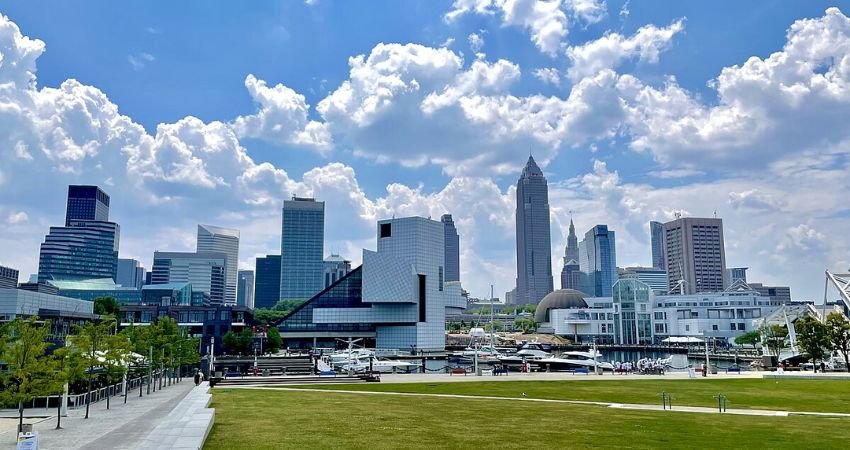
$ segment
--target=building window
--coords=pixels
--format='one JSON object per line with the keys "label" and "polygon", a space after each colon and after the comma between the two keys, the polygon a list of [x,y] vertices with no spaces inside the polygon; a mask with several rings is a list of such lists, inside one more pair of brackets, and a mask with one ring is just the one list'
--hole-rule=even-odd
{"label": "building window", "polygon": [[712,330],[714,331],[718,331],[718,325],[714,324],[712,326]]}
{"label": "building window", "polygon": [[443,267],[439,265],[438,270],[438,287],[439,291],[443,291],[444,289],[444,276]]}
{"label": "building window", "polygon": [[739,323],[738,325],[738,329],[743,331],[743,330],[747,329],[745,327],[745,323]]}
{"label": "building window", "polygon": [[688,332],[690,331],[690,329],[689,325],[685,325],[685,331]]}
{"label": "building window", "polygon": [[419,322],[426,322],[426,275],[419,274],[418,277],[419,284],[418,288],[419,294]]}
{"label": "building window", "polygon": [[391,237],[391,223],[384,223],[380,225],[380,238],[384,238]]}
{"label": "building window", "polygon": [[730,323],[731,330],[736,330],[736,324],[734,323]]}

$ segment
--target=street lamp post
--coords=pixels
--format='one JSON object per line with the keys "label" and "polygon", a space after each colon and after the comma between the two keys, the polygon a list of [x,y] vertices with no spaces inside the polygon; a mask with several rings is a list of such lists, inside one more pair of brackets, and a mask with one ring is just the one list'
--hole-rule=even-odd
{"label": "street lamp post", "polygon": [[85,419],[89,418],[90,405],[91,401],[92,376],[93,374],[93,359],[95,358],[96,346],[96,332],[93,332],[92,337],[92,343],[90,364],[89,368],[88,381],[87,393],[86,410]]}

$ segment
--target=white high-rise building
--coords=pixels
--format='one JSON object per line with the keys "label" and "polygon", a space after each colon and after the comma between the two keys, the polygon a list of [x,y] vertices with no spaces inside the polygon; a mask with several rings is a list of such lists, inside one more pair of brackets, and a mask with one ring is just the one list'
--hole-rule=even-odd
{"label": "white high-rise building", "polygon": [[240,234],[238,230],[208,225],[198,225],[197,238],[197,252],[219,252],[226,254],[225,280],[224,301],[225,305],[235,305],[237,301],[238,267],[239,249],[239,244]]}

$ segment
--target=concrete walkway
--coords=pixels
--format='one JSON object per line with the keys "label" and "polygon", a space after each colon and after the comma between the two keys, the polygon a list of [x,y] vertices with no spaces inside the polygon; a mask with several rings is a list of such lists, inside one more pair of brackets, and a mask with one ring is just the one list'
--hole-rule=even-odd
{"label": "concrete walkway", "polygon": [[[332,389],[303,389],[295,387],[277,387],[233,386],[227,388],[246,389],[258,389],[283,391],[338,393],[372,395],[379,395],[446,398],[452,398],[476,400],[484,399],[493,400],[587,405],[621,409],[652,411],[665,411],[661,405],[645,404],[638,404],[569,400],[520,397],[480,396],[452,394],[416,393],[373,391],[340,390]],[[832,417],[850,418],[850,414],[844,413],[805,412],[773,410],[747,409],[737,409],[729,408],[722,413],[727,414],[757,416],[774,416],[785,417],[791,415],[812,415]],[[666,412],[681,412],[711,414],[720,414],[717,408],[686,406],[675,406],[671,409],[667,409]]]}
{"label": "concrete walkway", "polygon": [[[110,410],[106,410],[106,401],[91,404],[90,419],[84,419],[85,408],[69,410],[67,417],[62,417],[61,424],[63,429],[55,430],[56,422],[55,409],[47,419],[25,420],[25,423],[34,423],[34,430],[39,434],[39,449],[127,449],[142,448],[138,446],[149,433],[155,429],[195,386],[190,377],[179,383],[138,398],[138,391],[130,392],[127,405],[123,403],[123,397],[115,397],[111,399]],[[15,449],[15,429],[0,433],[0,449]]]}

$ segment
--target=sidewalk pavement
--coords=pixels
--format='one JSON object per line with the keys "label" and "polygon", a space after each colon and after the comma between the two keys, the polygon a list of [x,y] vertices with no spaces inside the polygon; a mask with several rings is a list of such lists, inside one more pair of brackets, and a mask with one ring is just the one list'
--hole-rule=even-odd
{"label": "sidewalk pavement", "polygon": [[[56,422],[55,410],[34,410],[33,414],[42,411],[50,417],[39,419],[25,419],[25,423],[34,423],[33,430],[39,434],[39,449],[128,449],[137,448],[144,438],[167,418],[169,414],[195,386],[190,377],[180,382],[139,398],[138,391],[131,391],[126,405],[123,397],[118,396],[111,398],[109,411],[104,400],[90,405],[90,418],[85,420],[85,407],[68,410],[68,417],[61,417],[62,430],[55,430]],[[10,431],[5,428],[0,429],[0,449],[14,449],[16,437],[14,426]],[[10,419],[2,419],[3,423]]]}

